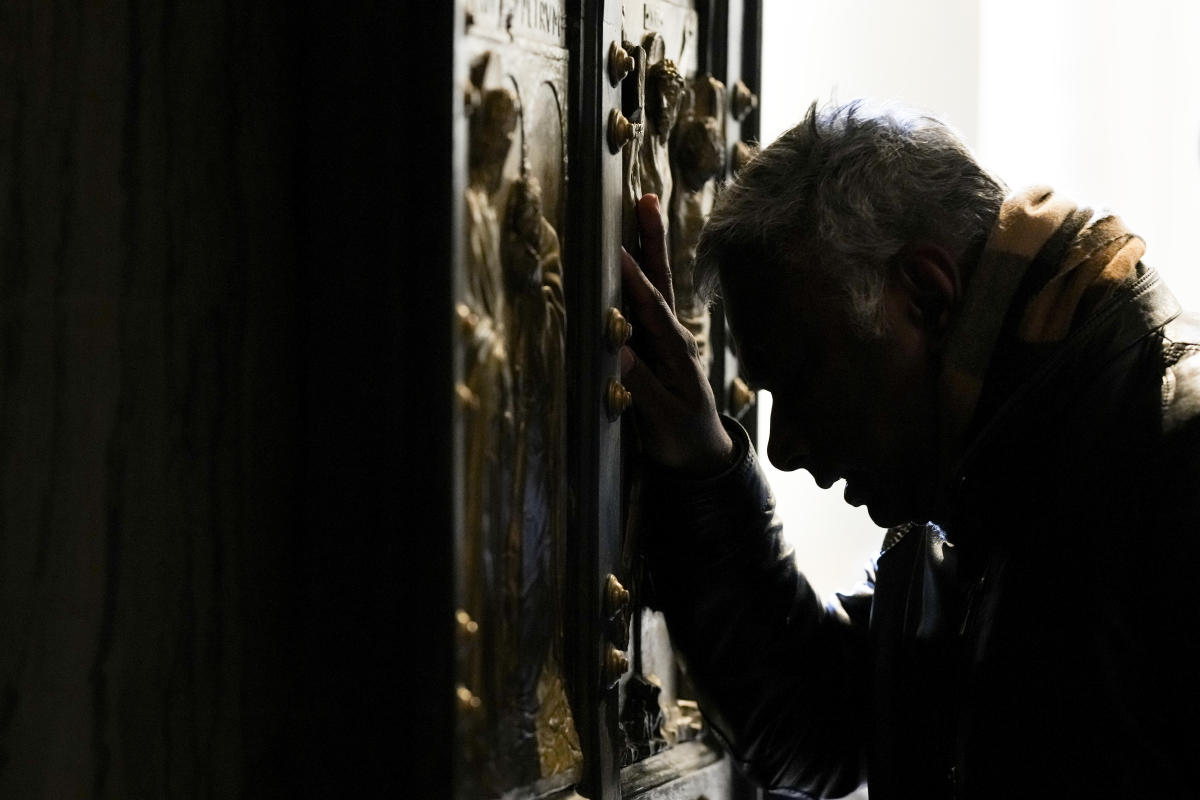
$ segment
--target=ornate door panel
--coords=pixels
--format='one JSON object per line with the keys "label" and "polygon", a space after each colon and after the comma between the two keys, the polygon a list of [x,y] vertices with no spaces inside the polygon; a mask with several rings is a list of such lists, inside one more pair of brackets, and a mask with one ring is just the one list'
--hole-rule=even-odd
{"label": "ornate door panel", "polygon": [[735,373],[720,321],[694,300],[689,269],[697,235],[749,129],[743,112],[755,104],[736,82],[757,75],[757,5],[651,0],[477,0],[465,4],[453,47],[463,106],[453,128],[462,218],[452,261],[455,391],[455,711],[456,797],[704,797],[708,800],[748,796],[735,780],[728,759],[711,740],[675,662],[662,616],[642,608],[640,562],[635,536],[639,490],[635,430],[623,415],[631,400],[619,380],[617,352],[630,330],[620,310],[619,247],[638,250],[632,203],[644,192],[660,195],[667,227],[680,314],[701,345],[723,407]]}
{"label": "ornate door panel", "polygon": [[479,2],[470,11],[461,50],[468,67],[463,106],[467,119],[464,256],[456,303],[461,363],[457,388],[462,435],[460,446],[462,497],[456,620],[459,632],[457,692],[464,796],[496,796],[520,787],[558,788],[579,782],[583,757],[566,686],[567,416],[565,275],[572,267],[563,257],[561,231],[565,214],[567,54],[565,8],[549,3],[508,6]]}
{"label": "ornate door panel", "polygon": [[[691,269],[696,239],[714,197],[723,166],[724,85],[699,67],[699,17],[692,4],[645,0],[623,0],[622,41],[616,55],[624,54],[635,66],[623,80],[620,115],[612,119],[629,133],[622,147],[622,238],[627,249],[636,254],[639,250],[633,203],[646,192],[659,195],[672,267],[677,309],[682,322],[692,331],[707,365],[714,361],[708,310],[695,300]],[[697,738],[703,727],[694,703],[680,697],[676,667],[662,615],[643,608],[641,564],[636,540],[639,487],[635,432],[630,425],[626,431],[626,505],[620,573],[633,592],[631,672],[621,681],[621,765],[629,767],[676,744]]]}
{"label": "ornate door panel", "polygon": [[[16,2],[0,13],[0,154],[2,430],[0,661],[0,796],[124,798],[188,792],[226,797],[727,798],[737,791],[728,759],[708,736],[676,668],[661,619],[643,611],[638,569],[636,448],[616,353],[627,330],[620,313],[619,245],[635,246],[629,203],[643,190],[662,195],[684,299],[689,249],[752,116],[740,123],[736,76],[755,86],[757,0],[453,0],[448,3]],[[731,372],[721,327],[688,302],[681,309],[709,353],[719,398],[727,398]]]}

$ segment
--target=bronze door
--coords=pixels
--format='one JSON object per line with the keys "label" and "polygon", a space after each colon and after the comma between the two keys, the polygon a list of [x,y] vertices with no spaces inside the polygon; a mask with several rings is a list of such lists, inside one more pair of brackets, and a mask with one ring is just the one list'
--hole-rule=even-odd
{"label": "bronze door", "polygon": [[[668,787],[718,800],[733,792],[728,761],[706,737],[656,616],[641,612],[636,542],[637,479],[615,347],[622,337],[617,248],[631,239],[627,204],[638,190],[663,193],[684,253],[741,139],[754,138],[752,104],[735,79],[756,87],[758,0],[462,0],[458,2],[58,3],[16,0],[0,15],[1,224],[0,375],[4,597],[0,611],[0,796],[433,797],[652,796]],[[727,398],[732,375],[720,328],[694,308],[691,321],[707,338],[718,397]],[[676,175],[671,137],[685,126],[699,135],[686,182]]]}
{"label": "bronze door", "polygon": [[455,364],[455,797],[653,797],[664,790],[714,800],[746,795],[704,724],[673,657],[662,616],[642,607],[636,532],[638,492],[636,433],[624,414],[631,399],[620,383],[617,351],[629,332],[620,308],[619,245],[637,251],[631,203],[644,192],[660,195],[667,224],[680,314],[705,351],[719,403],[740,415],[754,400],[736,379],[736,364],[725,346],[723,317],[691,302],[688,264],[700,228],[723,181],[756,137],[759,5],[641,0],[486,2],[467,2],[454,44],[463,109],[454,124],[455,184],[461,210],[453,268]]}

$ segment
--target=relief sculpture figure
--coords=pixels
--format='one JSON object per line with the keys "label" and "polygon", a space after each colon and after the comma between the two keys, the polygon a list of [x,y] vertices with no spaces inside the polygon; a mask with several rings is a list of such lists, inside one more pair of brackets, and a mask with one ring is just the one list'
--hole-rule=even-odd
{"label": "relief sculpture figure", "polygon": [[705,364],[711,364],[712,354],[709,345],[709,317],[707,308],[696,296],[693,274],[696,245],[702,228],[711,210],[717,191],[717,177],[724,171],[724,84],[710,77],[701,74],[693,79],[688,101],[672,136],[672,164],[675,183],[670,202],[670,252],[678,317],[694,336]]}
{"label": "relief sculpture figure", "polygon": [[479,767],[470,771],[486,784],[495,781],[496,761],[487,742],[498,721],[497,712],[503,689],[490,662],[496,649],[497,621],[491,601],[497,582],[491,556],[500,546],[510,514],[511,498],[505,487],[511,483],[510,453],[513,440],[513,390],[509,368],[506,297],[501,259],[501,235],[495,197],[501,186],[505,161],[512,145],[518,121],[517,97],[507,88],[482,89],[485,60],[474,72],[472,113],[469,122],[468,184],[465,193],[466,225],[466,275],[458,309],[462,325],[463,363],[459,393],[464,405],[463,607],[476,626],[475,635],[460,645],[460,692],[472,699],[462,715],[464,757]]}
{"label": "relief sculpture figure", "polygon": [[644,120],[646,61],[644,50],[639,46],[627,41],[623,45],[633,59],[635,64],[633,73],[626,77],[622,86],[622,106],[630,125],[629,139],[622,147],[623,180],[622,185],[622,218],[623,246],[632,253],[637,251],[635,206],[643,191],[641,154],[646,134]]}
{"label": "relief sculpture figure", "polygon": [[460,697],[476,700],[460,714],[463,754],[469,765],[461,796],[495,796],[577,768],[582,759],[564,682],[562,583],[565,566],[565,308],[559,240],[553,225],[544,217],[541,186],[523,157],[519,176],[510,176],[514,143],[524,127],[524,109],[514,81],[500,72],[497,55],[489,52],[473,65],[466,197],[466,271],[458,312],[462,324],[463,370],[459,393],[464,405],[464,465],[463,611],[477,631],[459,646]]}
{"label": "relief sculpture figure", "polygon": [[641,193],[652,193],[658,195],[664,216],[664,228],[670,224],[667,217],[673,185],[669,149],[670,136],[676,124],[685,86],[684,78],[673,61],[664,57],[665,47],[662,36],[656,33],[647,33],[642,44],[647,65],[644,94],[645,129],[640,148],[640,173]]}
{"label": "relief sculpture figure", "polygon": [[[628,185],[630,193],[625,197],[626,231],[636,231],[636,224],[629,221],[638,198],[645,194],[655,194],[659,197],[663,228],[670,231],[670,220],[667,216],[674,181],[671,171],[671,135],[677,120],[685,86],[683,75],[671,59],[667,59],[664,38],[656,31],[647,31],[635,51],[639,63],[637,75],[642,129],[642,137],[632,144],[637,150],[626,151],[626,160],[635,160],[637,186]],[[662,709],[661,687],[642,673],[641,640],[637,641],[634,669],[624,685],[620,724],[624,741],[622,764],[627,766],[663,749],[668,744],[661,732],[665,719]],[[637,488],[631,488],[626,505],[626,532],[636,528]],[[630,589],[640,596],[641,579],[636,571],[630,573]],[[635,626],[634,638],[640,637],[640,626]],[[626,549],[631,545],[626,533]]]}
{"label": "relief sculpture figure", "polygon": [[541,777],[562,773],[580,763],[581,752],[563,682],[563,585],[565,554],[565,308],[559,239],[552,225],[543,215],[542,193],[538,180],[525,171],[510,188],[504,231],[503,258],[511,321],[508,338],[516,403],[511,514],[504,556],[506,575],[506,611],[516,623],[518,659],[509,678],[521,750],[533,748]]}

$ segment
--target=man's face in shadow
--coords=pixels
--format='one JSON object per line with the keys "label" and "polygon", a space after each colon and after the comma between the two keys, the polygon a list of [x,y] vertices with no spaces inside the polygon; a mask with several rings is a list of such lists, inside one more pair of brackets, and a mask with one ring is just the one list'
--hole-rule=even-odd
{"label": "man's face in shadow", "polygon": [[847,299],[825,280],[788,277],[773,287],[754,277],[743,277],[735,270],[722,270],[722,290],[739,360],[752,386],[771,391],[773,399],[768,457],[779,470],[808,469],[823,489],[845,478],[847,503],[866,506],[873,520],[882,527],[931,518],[938,474],[937,374],[940,362],[919,329],[906,318],[905,292],[890,281],[882,304],[886,331],[877,337],[861,331],[852,320]]}

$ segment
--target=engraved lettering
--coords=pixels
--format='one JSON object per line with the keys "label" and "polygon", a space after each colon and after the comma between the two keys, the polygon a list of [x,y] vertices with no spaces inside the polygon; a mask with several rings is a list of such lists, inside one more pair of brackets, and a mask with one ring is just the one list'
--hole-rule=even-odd
{"label": "engraved lettering", "polygon": [[547,0],[518,0],[516,19],[521,28],[533,32],[547,35],[557,40],[565,35],[565,18],[559,3],[554,3]]}

